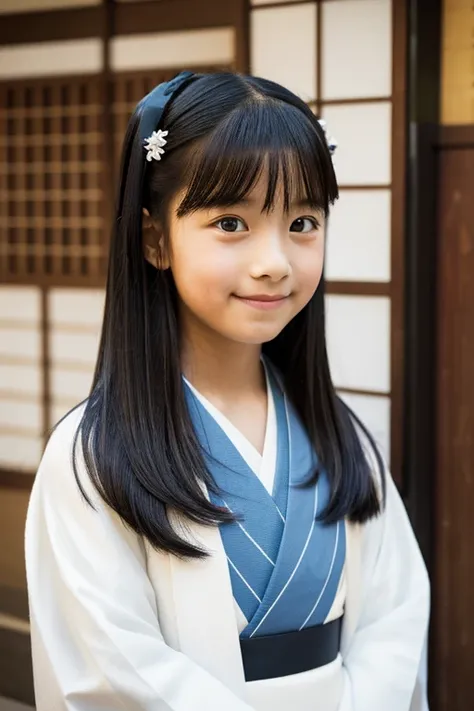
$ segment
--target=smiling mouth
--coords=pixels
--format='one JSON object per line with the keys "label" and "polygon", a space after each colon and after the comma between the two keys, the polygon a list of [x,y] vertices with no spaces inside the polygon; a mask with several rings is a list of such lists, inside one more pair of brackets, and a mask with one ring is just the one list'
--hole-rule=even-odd
{"label": "smiling mouth", "polygon": [[282,305],[289,297],[289,295],[260,295],[255,295],[245,296],[233,295],[242,302],[254,308],[265,310],[270,310],[275,309]]}
{"label": "smiling mouth", "polygon": [[279,301],[288,298],[289,294],[281,295],[274,295],[256,294],[258,295],[240,296],[237,297],[247,300],[268,302],[273,301]]}

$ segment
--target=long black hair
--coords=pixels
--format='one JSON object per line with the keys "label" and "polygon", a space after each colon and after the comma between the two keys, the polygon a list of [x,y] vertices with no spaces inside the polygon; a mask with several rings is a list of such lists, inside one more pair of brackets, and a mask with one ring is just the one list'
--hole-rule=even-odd
{"label": "long black hair", "polygon": [[[206,554],[182,538],[169,521],[171,509],[186,520],[209,525],[232,520],[232,514],[212,505],[205,494],[215,486],[204,462],[186,407],[180,363],[180,341],[176,290],[171,270],[154,269],[144,258],[142,238],[142,209],[146,209],[166,227],[171,199],[182,191],[178,217],[206,207],[236,204],[249,193],[265,167],[268,183],[264,210],[271,210],[280,185],[287,205],[296,193],[327,214],[338,193],[332,162],[323,131],[311,109],[293,93],[268,80],[226,73],[196,75],[168,100],[159,127],[169,132],[164,159],[147,163],[143,143],[144,102],[140,103],[130,120],[124,143],[117,207],[111,243],[104,319],[95,376],[74,443],[74,453],[80,440],[88,475],[106,503],[135,531],[157,548],[184,557],[198,557]],[[345,517],[361,523],[378,514],[381,506],[376,483],[357,430],[363,426],[336,395],[330,376],[325,340],[324,287],[323,279],[311,300],[274,340],[263,345],[263,351],[281,372],[287,392],[302,419],[330,481],[331,496],[323,517],[328,523]],[[371,443],[383,477],[383,466],[374,443],[366,432]],[[74,471],[83,495],[87,496],[81,483],[75,456]]]}

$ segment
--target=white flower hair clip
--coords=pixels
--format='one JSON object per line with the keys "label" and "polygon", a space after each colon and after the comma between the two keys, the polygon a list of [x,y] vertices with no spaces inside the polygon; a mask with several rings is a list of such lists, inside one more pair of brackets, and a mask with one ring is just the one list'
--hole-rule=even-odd
{"label": "white flower hair clip", "polygon": [[326,121],[322,119],[317,119],[322,128],[324,133],[329,151],[332,156],[335,152],[338,145],[336,140],[328,134]]}
{"label": "white flower hair clip", "polygon": [[157,160],[161,160],[161,156],[165,152],[163,147],[165,146],[167,142],[164,138],[168,135],[168,131],[163,131],[159,129],[158,131],[154,131],[149,138],[145,139],[144,143],[145,143],[144,147],[147,152],[147,156],[146,157],[147,161]]}

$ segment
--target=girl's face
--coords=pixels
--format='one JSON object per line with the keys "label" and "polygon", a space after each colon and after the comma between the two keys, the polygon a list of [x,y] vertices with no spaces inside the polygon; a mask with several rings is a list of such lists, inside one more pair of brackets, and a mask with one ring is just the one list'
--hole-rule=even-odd
{"label": "girl's face", "polygon": [[191,335],[197,328],[241,344],[261,344],[275,338],[312,297],[321,279],[324,257],[324,214],[303,204],[292,204],[288,213],[283,208],[283,197],[277,193],[275,207],[269,212],[262,212],[267,186],[263,175],[244,202],[230,207],[201,210],[181,218],[175,217],[180,200],[179,196],[172,202],[169,229],[169,255],[166,266],[170,265],[180,300],[180,317],[186,334]]}

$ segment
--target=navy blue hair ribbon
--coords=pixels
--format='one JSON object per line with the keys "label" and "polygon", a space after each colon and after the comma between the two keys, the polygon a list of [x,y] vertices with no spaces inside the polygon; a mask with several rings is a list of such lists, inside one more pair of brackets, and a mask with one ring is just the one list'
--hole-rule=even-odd
{"label": "navy blue hair ribbon", "polygon": [[142,111],[140,121],[140,138],[143,143],[158,127],[162,117],[165,107],[175,91],[191,78],[195,75],[189,71],[183,71],[171,80],[157,85],[141,102]]}

